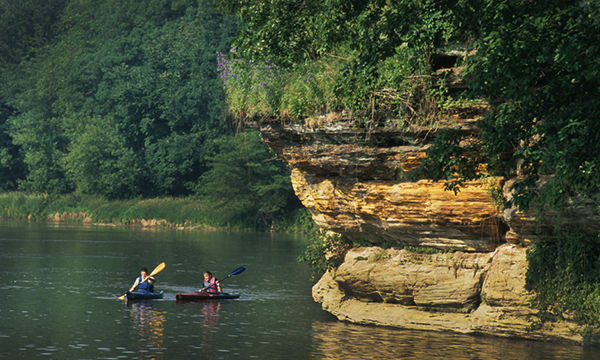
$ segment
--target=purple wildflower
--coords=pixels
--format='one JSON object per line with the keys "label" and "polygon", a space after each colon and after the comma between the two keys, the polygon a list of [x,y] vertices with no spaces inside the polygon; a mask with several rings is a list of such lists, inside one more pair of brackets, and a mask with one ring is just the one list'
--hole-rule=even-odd
{"label": "purple wildflower", "polygon": [[302,82],[310,82],[310,81],[312,77],[312,73],[308,73],[306,77],[304,78],[300,78]]}

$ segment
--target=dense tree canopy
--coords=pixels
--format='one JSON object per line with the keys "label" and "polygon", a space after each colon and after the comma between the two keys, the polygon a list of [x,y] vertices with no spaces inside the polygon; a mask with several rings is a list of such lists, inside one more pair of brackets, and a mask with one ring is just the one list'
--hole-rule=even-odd
{"label": "dense tree canopy", "polygon": [[293,194],[289,177],[289,170],[283,166],[271,151],[262,144],[258,132],[249,132],[230,137],[215,140],[218,152],[210,160],[211,168],[203,176],[198,185],[198,193],[209,199],[218,221],[225,224],[239,223],[241,219],[261,224],[267,227],[272,226],[276,219],[299,205],[299,201]]}
{"label": "dense tree canopy", "polygon": [[[244,25],[234,44],[236,56],[225,74],[233,85],[242,81],[242,87],[230,86],[230,107],[246,109],[237,103],[238,92],[246,93],[252,85],[260,84],[268,93],[266,105],[260,106],[263,114],[279,116],[289,114],[308,117],[312,111],[351,109],[357,117],[375,116],[377,112],[370,111],[374,107],[391,105],[385,99],[392,89],[394,116],[406,110],[405,99],[413,88],[409,83],[430,72],[437,56],[451,46],[468,44],[470,38],[465,30],[458,27],[466,21],[467,3],[463,1],[442,2],[433,0],[417,1],[344,1],[334,0],[298,2],[289,0],[279,1],[223,1],[223,8],[240,16]],[[283,70],[274,77],[267,74],[256,76],[265,61]],[[261,102],[260,96],[250,97],[245,102]],[[239,66],[240,63],[255,65],[253,70]],[[281,100],[273,99],[277,90],[282,91]],[[285,101],[289,98],[300,97],[307,101]],[[245,74],[237,74],[236,70]]]}
{"label": "dense tree canopy", "polygon": [[[600,113],[600,52],[600,3],[596,1],[545,1],[521,2],[513,1],[494,6],[491,1],[481,13],[480,38],[478,43],[479,53],[473,64],[473,87],[494,105],[489,115],[482,123],[484,148],[493,167],[501,170],[503,175],[523,175],[523,181],[517,184],[517,203],[525,208],[534,199],[541,196],[550,204],[562,206],[566,195],[590,197],[600,205],[600,122],[598,117]],[[535,182],[545,175],[554,175],[542,193]]]}
{"label": "dense tree canopy", "polygon": [[[25,35],[11,47],[34,50],[22,52],[39,54],[31,58],[14,56],[5,63],[2,75],[8,85],[2,93],[2,100],[13,112],[5,121],[9,123],[8,133],[20,147],[27,170],[20,187],[25,190],[44,192],[66,192],[74,190],[97,193],[118,197],[155,194],[170,195],[190,194],[190,183],[195,181],[206,168],[206,155],[210,154],[209,139],[224,133],[227,129],[222,88],[215,71],[215,52],[228,47],[236,28],[233,18],[220,15],[213,8],[211,2],[153,1],[147,4],[134,1],[106,1],[49,2],[58,15],[51,27],[58,29],[53,36],[40,37],[43,47]],[[129,186],[116,186],[100,180],[93,186],[83,179],[97,178],[92,169],[116,169],[116,164],[103,164],[107,150],[113,154],[110,159],[127,156],[129,160],[120,163],[125,167],[132,161],[138,164],[127,174]],[[109,147],[92,154],[80,154],[99,134],[106,138],[104,145]],[[14,12],[14,18],[23,16]]]}
{"label": "dense tree canopy", "polygon": [[[221,196],[220,201],[250,199],[251,207],[235,207],[223,217],[236,217],[237,224],[267,224],[289,206],[288,198],[293,196],[286,169],[281,162],[262,161],[273,156],[252,134],[249,151],[255,154],[251,163],[245,161],[228,164],[228,171],[253,174],[232,184],[222,180],[211,186],[199,186],[218,176],[218,169],[224,156],[235,156],[228,150],[233,147],[239,150],[244,146],[232,134],[237,130],[226,108],[223,84],[216,70],[216,53],[228,51],[238,28],[237,20],[215,8],[214,0],[43,0],[5,0],[0,3],[0,111],[0,189],[53,194],[75,193],[99,195],[112,199],[128,199],[137,197],[198,195],[213,198],[206,188]],[[273,196],[265,189],[270,182],[273,189]],[[230,192],[231,185],[241,187]],[[262,220],[258,222],[253,218],[257,214]]]}

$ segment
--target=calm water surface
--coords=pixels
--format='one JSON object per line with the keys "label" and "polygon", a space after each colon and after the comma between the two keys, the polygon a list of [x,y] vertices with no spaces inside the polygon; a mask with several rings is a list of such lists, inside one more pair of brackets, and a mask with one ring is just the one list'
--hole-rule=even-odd
{"label": "calm water surface", "polygon": [[[0,223],[0,358],[14,359],[46,358],[51,359],[175,359],[192,358],[215,359],[578,359],[599,359],[599,348],[431,332],[409,331],[353,325],[337,321],[311,300],[310,269],[295,260],[306,244],[304,237],[268,234],[144,231],[98,227],[74,227]],[[241,299],[212,302],[179,304],[174,301],[174,293],[191,291],[200,287],[202,272],[209,269],[218,277],[223,277],[239,266],[246,266],[246,271],[223,282],[226,291],[242,293]],[[133,282],[142,265],[152,270],[161,260],[167,263],[166,269],[157,276],[156,288],[165,290],[165,299],[129,304],[116,300]]]}

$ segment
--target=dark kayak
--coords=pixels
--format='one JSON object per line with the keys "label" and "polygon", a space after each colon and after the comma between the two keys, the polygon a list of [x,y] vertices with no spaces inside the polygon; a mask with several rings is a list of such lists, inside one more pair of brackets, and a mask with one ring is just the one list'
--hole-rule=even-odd
{"label": "dark kayak", "polygon": [[175,294],[176,301],[197,301],[210,300],[231,299],[235,299],[240,297],[240,294],[234,293],[222,293],[224,292],[219,293],[197,292],[193,292],[189,293],[179,293]]}
{"label": "dark kayak", "polygon": [[127,292],[127,299],[130,300],[136,300],[155,299],[159,299],[163,298],[163,291],[155,292],[143,291],[137,290],[133,292]]}

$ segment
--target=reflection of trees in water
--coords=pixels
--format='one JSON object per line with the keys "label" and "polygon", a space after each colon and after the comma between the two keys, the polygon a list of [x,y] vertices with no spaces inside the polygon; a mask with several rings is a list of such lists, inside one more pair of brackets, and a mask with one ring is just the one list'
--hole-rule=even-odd
{"label": "reflection of trees in water", "polygon": [[504,359],[520,360],[543,359],[547,360],[588,359],[581,346],[575,345],[500,338],[489,336],[463,335],[459,334],[438,332],[403,330],[382,327],[364,326],[335,321],[330,322],[316,321],[312,324],[313,350],[310,358],[329,359],[463,359],[494,360]]}
{"label": "reflection of trees in water", "polygon": [[[163,352],[165,312],[159,310],[153,309],[151,302],[141,302],[136,302],[129,305],[132,316],[131,318],[135,323],[138,330],[139,340],[142,344],[147,342],[149,351]],[[150,358],[158,358],[159,353],[149,354]]]}

